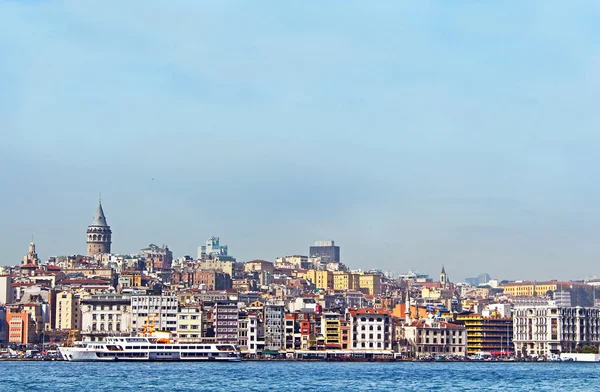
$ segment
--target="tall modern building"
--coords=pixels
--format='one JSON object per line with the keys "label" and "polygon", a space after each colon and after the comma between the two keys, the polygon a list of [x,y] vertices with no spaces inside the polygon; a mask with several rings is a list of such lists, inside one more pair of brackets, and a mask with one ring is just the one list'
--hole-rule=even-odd
{"label": "tall modern building", "polygon": [[235,259],[228,255],[228,245],[220,245],[220,241],[219,237],[212,236],[206,241],[206,245],[198,247],[198,260],[217,259],[224,261],[235,261]]}
{"label": "tall modern building", "polygon": [[336,246],[333,240],[327,240],[323,241],[315,241],[314,245],[309,248],[309,258],[320,258],[323,265],[330,262],[340,262],[340,247]]}
{"label": "tall modern building", "polygon": [[93,256],[99,254],[108,254],[111,250],[111,237],[112,233],[110,227],[107,223],[100,200],[99,201],[98,208],[92,223],[87,230],[87,256]]}

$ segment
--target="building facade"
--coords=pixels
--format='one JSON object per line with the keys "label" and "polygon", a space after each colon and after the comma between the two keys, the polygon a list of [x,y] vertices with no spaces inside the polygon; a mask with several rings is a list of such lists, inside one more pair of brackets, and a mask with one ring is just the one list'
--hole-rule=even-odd
{"label": "building facade", "polygon": [[54,329],[59,330],[69,330],[73,329],[77,330],[81,330],[82,325],[82,321],[79,295],[67,290],[56,293],[56,300],[54,308],[55,310],[54,320],[55,322]]}
{"label": "building facade", "polygon": [[323,241],[316,241],[313,246],[309,246],[309,257],[313,259],[319,257],[321,264],[326,264],[330,262],[341,262],[340,253],[340,247],[335,245],[334,240],[327,240]]}
{"label": "building facade", "polygon": [[166,331],[174,333],[177,331],[177,327],[179,304],[177,296],[159,295],[149,295],[137,296],[131,296],[131,321],[132,329],[135,333],[141,331],[147,322],[153,326],[156,331]]}
{"label": "building facade", "polygon": [[112,334],[125,334],[131,332],[131,301],[130,297],[116,294],[99,294],[80,299],[81,307],[81,332],[84,340],[99,341]]}
{"label": "building facade", "polygon": [[392,319],[390,311],[381,309],[363,308],[357,309],[347,309],[347,316],[350,326],[350,349],[355,350],[392,350]]}
{"label": "building facade", "polygon": [[227,344],[237,344],[238,340],[238,316],[239,316],[237,303],[232,301],[216,301],[214,309],[214,323],[215,335],[217,342]]}
{"label": "building facade", "polygon": [[188,306],[180,308],[177,318],[177,334],[179,342],[190,342],[199,341],[202,337],[203,323],[202,319],[203,314],[201,306]]}
{"label": "building facade", "polygon": [[467,334],[467,355],[473,355],[479,352],[488,352],[494,355],[512,355],[513,351],[513,344],[512,340],[513,332],[513,324],[512,317],[490,316],[486,317],[480,314],[460,314],[455,317],[457,323],[465,326]]}
{"label": "building facade", "polygon": [[283,304],[266,304],[264,307],[264,325],[265,349],[272,350],[279,350],[285,348],[285,308]]}
{"label": "building facade", "polygon": [[600,347],[600,309],[596,308],[545,306],[516,306],[513,312],[513,341],[515,353],[519,356],[528,357],[547,357],[565,352],[574,352],[579,346],[590,345]]}
{"label": "building facade", "polygon": [[441,320],[428,318],[428,319],[413,321],[403,327],[404,333],[404,337],[412,348],[414,358],[431,357],[439,356],[444,357],[458,356],[463,357],[467,355],[467,335],[465,327],[461,325],[452,324]]}

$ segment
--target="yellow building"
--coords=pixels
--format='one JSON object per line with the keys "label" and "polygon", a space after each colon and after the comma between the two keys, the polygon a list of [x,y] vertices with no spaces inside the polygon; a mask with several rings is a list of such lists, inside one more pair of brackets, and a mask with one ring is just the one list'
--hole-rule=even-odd
{"label": "yellow building", "polygon": [[359,288],[359,275],[344,271],[334,271],[334,289],[342,291],[345,290],[354,290]]}
{"label": "yellow building", "polygon": [[498,355],[507,355],[513,351],[512,343],[513,327],[513,322],[511,317],[501,317],[499,316],[485,317],[480,314],[460,314],[456,316],[456,321],[465,325],[467,333],[467,353],[470,355],[483,351],[483,352],[498,353]]}
{"label": "yellow building", "polygon": [[230,275],[233,276],[233,272],[234,264],[232,261],[225,261],[209,259],[208,260],[197,262],[198,269],[204,270],[215,271],[221,271]]}
{"label": "yellow building", "polygon": [[340,314],[334,313],[324,313],[321,318],[321,332],[325,340],[325,347],[329,349],[340,349],[342,344],[341,323],[341,318]]}
{"label": "yellow building", "polygon": [[500,287],[504,289],[504,293],[514,296],[541,296],[546,295],[548,291],[558,291],[563,290],[567,291],[579,286],[590,287],[584,283],[574,282],[569,282],[551,281],[549,282],[516,282],[505,284]]}
{"label": "yellow building", "polygon": [[62,291],[57,293],[56,298],[56,305],[55,312],[56,312],[54,329],[61,330],[81,329],[81,319],[79,301],[79,296],[69,291]]}
{"label": "yellow building", "polygon": [[367,294],[374,295],[381,295],[381,276],[378,274],[361,274],[359,277],[359,287],[361,291]]}
{"label": "yellow building", "polygon": [[317,289],[330,289],[334,288],[334,275],[332,271],[322,270],[309,270],[304,273],[304,278],[310,281],[314,284]]}

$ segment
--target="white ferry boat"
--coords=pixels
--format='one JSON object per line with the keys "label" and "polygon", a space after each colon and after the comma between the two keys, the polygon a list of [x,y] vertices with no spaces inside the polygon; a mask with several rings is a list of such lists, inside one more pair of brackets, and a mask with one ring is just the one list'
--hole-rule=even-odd
{"label": "white ferry boat", "polygon": [[230,362],[238,362],[242,359],[240,353],[235,345],[229,344],[183,343],[165,343],[160,339],[152,337],[107,337],[105,342],[86,342],[82,341],[76,342],[71,347],[59,347],[60,354],[66,361],[207,361]]}

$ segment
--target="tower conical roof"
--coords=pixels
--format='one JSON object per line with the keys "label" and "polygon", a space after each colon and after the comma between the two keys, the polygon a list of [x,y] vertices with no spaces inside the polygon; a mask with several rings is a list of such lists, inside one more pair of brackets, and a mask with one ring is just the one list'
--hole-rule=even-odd
{"label": "tower conical roof", "polygon": [[444,266],[442,266],[441,274],[445,274],[446,273],[445,270]]}
{"label": "tower conical roof", "polygon": [[108,225],[106,221],[106,217],[105,216],[102,208],[101,201],[99,201],[99,203],[97,211],[93,221],[92,226],[98,226],[107,227]]}

